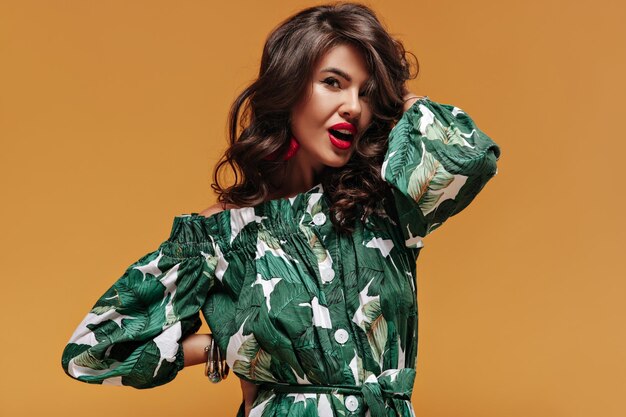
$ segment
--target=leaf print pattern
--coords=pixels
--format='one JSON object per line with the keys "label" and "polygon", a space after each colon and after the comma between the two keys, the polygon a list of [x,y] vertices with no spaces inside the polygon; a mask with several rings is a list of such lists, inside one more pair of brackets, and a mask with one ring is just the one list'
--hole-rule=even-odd
{"label": "leaf print pattern", "polygon": [[[448,145],[456,145],[465,146],[473,149],[475,146],[469,143],[466,139],[477,133],[475,128],[468,133],[462,133],[453,121],[448,125],[444,125],[425,104],[418,104],[420,112],[422,116],[419,122],[419,130],[422,136],[430,140],[438,140]],[[460,114],[465,113],[457,107],[453,107],[451,113],[456,117]]]}
{"label": "leaf print pattern", "polygon": [[320,327],[328,329],[332,329],[332,325],[330,316],[328,308],[324,305],[320,305],[319,301],[316,296],[312,298],[311,303],[299,303],[298,306],[307,306],[311,308],[313,321],[312,324],[313,326]]}
{"label": "leaf print pattern", "polygon": [[[393,201],[381,201],[372,215],[356,224],[351,236],[336,234],[331,221],[330,201],[321,184],[291,198],[266,201],[254,207],[225,210],[206,218],[196,213],[175,217],[169,239],[137,261],[99,298],[71,336],[62,356],[62,367],[68,375],[83,382],[149,388],[170,382],[183,367],[182,340],[199,330],[203,316],[234,375],[260,385],[249,417],[326,416],[414,417],[411,400],[417,355],[417,302],[415,264],[423,244],[422,239],[469,204],[495,172],[500,148],[478,129],[462,109],[424,99],[417,101],[392,130],[380,174],[391,187]],[[237,417],[243,417],[243,402]]]}
{"label": "leaf print pattern", "polygon": [[401,216],[401,229],[405,239],[405,247],[418,249],[423,247],[422,239],[442,225],[449,217],[458,213],[469,205],[490,179],[497,174],[497,161],[500,156],[500,147],[475,125],[473,121],[463,110],[451,105],[435,103],[426,97],[415,102],[389,134],[389,148],[382,165],[381,177],[392,186],[396,206]]}
{"label": "leaf print pattern", "polygon": [[447,172],[440,162],[435,159],[433,155],[426,151],[424,144],[422,142],[422,159],[420,163],[411,174],[409,181],[407,190],[412,199],[418,203],[424,215],[428,214],[435,209],[446,189],[454,179],[454,176]]}
{"label": "leaf print pattern", "polygon": [[[320,239],[315,234],[310,227],[303,224],[299,225],[301,231],[306,238],[309,244],[309,246],[316,258],[321,278],[323,282],[327,283],[332,281],[335,276],[335,272],[333,268],[333,261],[328,250],[324,246]],[[315,215],[321,211],[314,212]]]}
{"label": "leaf print pattern", "polygon": [[243,375],[252,380],[267,381],[276,381],[272,374],[268,372],[271,359],[271,355],[266,352],[260,347],[253,334],[251,334],[241,345],[238,351],[238,356],[247,359],[243,360],[239,359],[235,361],[233,371]]}
{"label": "leaf print pattern", "polygon": [[373,357],[377,360],[382,368],[383,364],[383,355],[387,340],[387,322],[382,314],[379,301],[377,300],[367,304],[364,308],[364,314],[368,319],[365,323],[365,329]]}

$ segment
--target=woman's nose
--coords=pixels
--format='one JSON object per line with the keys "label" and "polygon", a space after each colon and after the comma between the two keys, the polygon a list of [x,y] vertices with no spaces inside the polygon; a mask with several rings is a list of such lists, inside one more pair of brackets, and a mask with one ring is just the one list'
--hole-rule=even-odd
{"label": "woman's nose", "polygon": [[347,90],[345,96],[340,112],[342,116],[348,119],[359,119],[362,110],[358,91],[351,91]]}

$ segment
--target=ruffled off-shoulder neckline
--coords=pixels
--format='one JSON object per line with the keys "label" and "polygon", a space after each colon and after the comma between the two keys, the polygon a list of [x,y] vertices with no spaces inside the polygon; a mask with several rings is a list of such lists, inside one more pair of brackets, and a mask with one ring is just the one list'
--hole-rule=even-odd
{"label": "ruffled off-shoulder neckline", "polygon": [[215,221],[219,221],[221,217],[225,216],[233,211],[254,208],[264,208],[270,206],[275,206],[279,203],[288,201],[293,206],[298,198],[302,201],[308,200],[307,197],[313,194],[323,194],[324,190],[322,184],[318,183],[308,190],[297,194],[291,197],[286,197],[268,200],[265,201],[254,206],[226,209],[208,216],[205,216],[197,212],[194,212],[186,214],[181,214],[175,217],[175,219],[192,219],[198,221],[210,222]]}
{"label": "ruffled off-shoulder neckline", "polygon": [[[204,247],[209,243],[218,244],[225,251],[241,249],[239,245],[246,239],[239,239],[233,243],[235,235],[255,233],[257,228],[269,227],[278,235],[294,233],[299,229],[302,216],[316,205],[320,203],[324,210],[329,208],[329,198],[324,192],[322,184],[318,183],[310,189],[294,196],[268,200],[254,206],[228,209],[206,216],[195,212],[175,216],[173,222],[168,242],[179,247],[182,245],[193,246],[200,244]],[[247,226],[241,230],[243,225]]]}

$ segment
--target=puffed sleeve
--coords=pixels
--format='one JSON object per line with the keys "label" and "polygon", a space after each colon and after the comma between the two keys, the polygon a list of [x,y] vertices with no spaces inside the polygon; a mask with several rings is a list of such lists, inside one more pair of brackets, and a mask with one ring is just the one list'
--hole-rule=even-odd
{"label": "puffed sleeve", "polygon": [[497,174],[497,161],[500,156],[500,147],[477,127],[471,117],[461,109],[452,105],[436,103],[425,97],[415,102],[404,114],[389,135],[389,144],[381,170],[381,177],[390,184],[396,209],[407,248],[419,248],[423,246],[422,239],[439,227],[451,216],[455,215],[468,206],[491,178]]}
{"label": "puffed sleeve", "polygon": [[97,301],[73,333],[62,354],[62,367],[68,375],[80,381],[97,384],[126,385],[138,388],[150,388],[172,381],[184,365],[182,341],[185,337],[198,331],[201,325],[199,311],[215,285],[214,274],[217,263],[215,246],[210,239],[190,245],[182,241],[187,239],[179,233],[180,239],[172,239],[176,230],[180,230],[182,218],[176,218],[170,239],[129,266],[122,275]]}

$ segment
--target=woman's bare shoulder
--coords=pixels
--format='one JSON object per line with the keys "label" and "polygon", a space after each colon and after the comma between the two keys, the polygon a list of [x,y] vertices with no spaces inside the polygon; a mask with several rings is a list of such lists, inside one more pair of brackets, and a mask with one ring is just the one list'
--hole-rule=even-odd
{"label": "woman's bare shoulder", "polygon": [[218,213],[224,210],[238,208],[237,206],[229,204],[223,204],[218,202],[202,211],[198,214],[205,216],[205,217],[209,217],[214,214]]}

